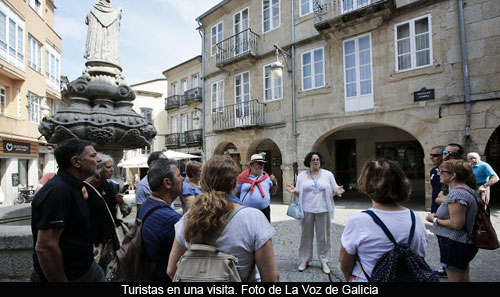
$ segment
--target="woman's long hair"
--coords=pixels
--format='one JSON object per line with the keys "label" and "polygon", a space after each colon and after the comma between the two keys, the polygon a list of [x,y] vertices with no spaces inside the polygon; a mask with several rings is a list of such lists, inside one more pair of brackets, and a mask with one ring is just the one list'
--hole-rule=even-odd
{"label": "woman's long hair", "polygon": [[225,216],[232,208],[232,204],[226,197],[235,187],[239,173],[239,169],[237,165],[230,156],[224,155],[216,155],[206,162],[202,168],[201,179],[201,184],[203,193],[197,197],[189,211],[186,215],[186,225],[184,233],[184,237],[186,241],[192,244],[199,243],[207,243],[216,233],[222,224],[226,223]]}

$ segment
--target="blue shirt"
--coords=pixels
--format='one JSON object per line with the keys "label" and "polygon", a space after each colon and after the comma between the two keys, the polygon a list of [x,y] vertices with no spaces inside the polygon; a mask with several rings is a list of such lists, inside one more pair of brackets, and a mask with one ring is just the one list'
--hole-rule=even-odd
{"label": "blue shirt", "polygon": [[479,161],[477,165],[472,168],[473,172],[476,177],[476,181],[478,185],[483,184],[487,182],[491,176],[496,174],[495,172],[489,164],[485,162],[481,161]]}
{"label": "blue shirt", "polygon": [[148,199],[152,192],[149,186],[148,180],[146,175],[140,182],[136,189],[135,190],[135,195],[136,205],[141,205]]}
{"label": "blue shirt", "polygon": [[[184,180],[182,190],[182,196],[194,196],[195,198],[199,196],[202,192],[202,188],[198,188],[191,184],[188,180]],[[181,198],[181,202],[183,211],[185,210],[185,205],[183,200]]]}
{"label": "blue shirt", "polygon": [[[259,188],[256,184],[252,193],[248,193],[252,185],[249,183],[238,184],[237,187],[236,192],[241,194],[239,196],[242,202],[241,204],[245,206],[256,208],[260,210],[268,207],[270,203],[270,190],[273,184],[269,177],[260,183],[265,195],[263,197]],[[255,177],[250,172],[249,177],[250,179],[254,180],[261,179],[262,175]]]}
{"label": "blue shirt", "polygon": [[158,264],[157,268],[154,274],[153,280],[163,280],[169,281],[170,279],[166,274],[166,269],[168,265],[168,260],[175,236],[175,231],[174,226],[180,219],[182,216],[164,202],[152,199],[147,199],[139,210],[138,218],[142,219],[150,209],[159,205],[167,205],[168,207],[158,209],[151,214],[144,223],[142,229],[142,235],[145,251],[148,258]]}

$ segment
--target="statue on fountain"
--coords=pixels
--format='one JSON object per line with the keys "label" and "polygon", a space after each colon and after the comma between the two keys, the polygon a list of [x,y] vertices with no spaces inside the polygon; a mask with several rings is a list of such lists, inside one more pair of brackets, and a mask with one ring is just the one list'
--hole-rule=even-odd
{"label": "statue on fountain", "polygon": [[92,141],[98,151],[113,152],[114,158],[121,158],[124,149],[134,149],[151,145],[152,139],[156,136],[157,132],[153,125],[132,109],[135,93],[125,81],[120,64],[119,34],[121,15],[121,9],[113,10],[110,4],[110,0],[100,0],[91,10],[87,16],[88,31],[85,56],[87,60],[83,74],[63,88],[61,95],[71,100],[71,105],[67,108],[63,108],[52,116],[43,118],[38,129],[49,143],[57,144],[68,138],[75,137]]}

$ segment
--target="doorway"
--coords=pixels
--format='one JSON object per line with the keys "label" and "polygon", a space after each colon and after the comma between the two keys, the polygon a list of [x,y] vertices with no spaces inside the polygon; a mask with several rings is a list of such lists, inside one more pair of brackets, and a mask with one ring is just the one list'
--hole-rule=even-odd
{"label": "doorway", "polygon": [[338,185],[344,185],[344,189],[347,191],[354,190],[356,187],[357,172],[356,165],[357,167],[356,148],[356,139],[343,139],[341,140],[335,140],[335,149],[336,179]]}

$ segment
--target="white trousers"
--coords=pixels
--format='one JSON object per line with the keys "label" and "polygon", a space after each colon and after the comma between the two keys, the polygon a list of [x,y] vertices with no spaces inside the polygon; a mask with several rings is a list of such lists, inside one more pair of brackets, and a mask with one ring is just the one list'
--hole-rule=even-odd
{"label": "white trousers", "polygon": [[328,212],[318,213],[312,213],[304,212],[304,217],[302,223],[301,240],[299,250],[299,258],[301,262],[308,262],[312,261],[313,251],[313,246],[314,228],[316,231],[316,237],[318,257],[321,263],[328,263],[330,254],[330,225],[331,225]]}

